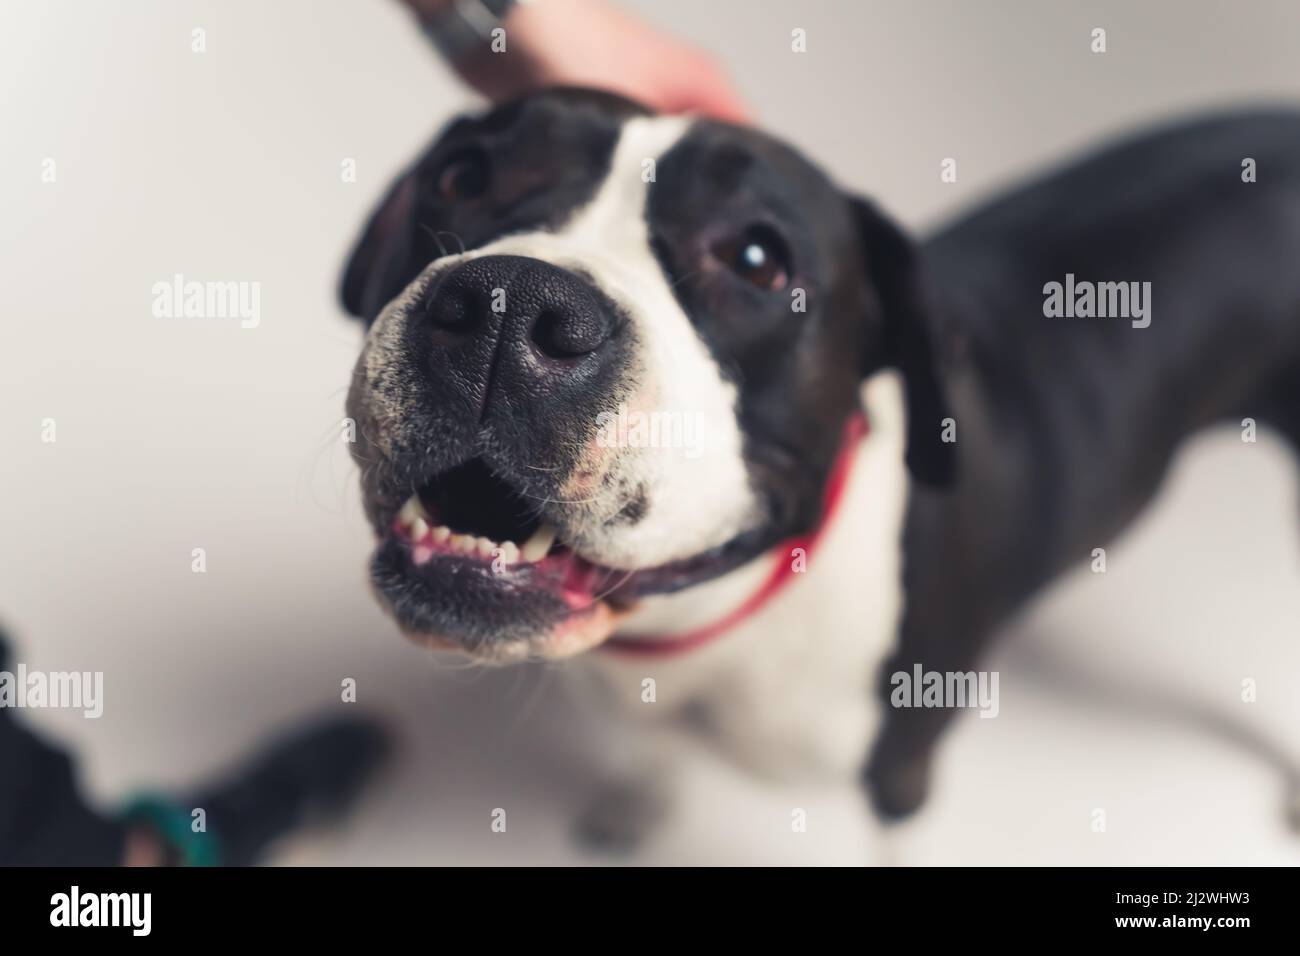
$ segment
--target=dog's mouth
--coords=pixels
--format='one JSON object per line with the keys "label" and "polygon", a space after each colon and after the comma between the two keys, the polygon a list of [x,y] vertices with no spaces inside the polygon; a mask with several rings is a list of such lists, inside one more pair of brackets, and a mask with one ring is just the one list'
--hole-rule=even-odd
{"label": "dog's mouth", "polygon": [[435,478],[407,500],[395,520],[395,530],[411,544],[415,563],[421,566],[435,554],[458,554],[485,559],[500,558],[507,565],[541,562],[557,547],[554,527],[542,521],[539,510],[520,493],[502,480],[481,459],[475,458]]}
{"label": "dog's mouth", "polygon": [[544,516],[544,501],[528,497],[477,457],[430,479],[406,500],[390,523],[371,566],[375,586],[405,631],[436,647],[453,648],[484,659],[513,660],[530,657],[565,657],[601,644],[643,596],[677,590],[721,574],[762,548],[749,534],[701,555],[666,565],[631,570],[606,567],[581,555]]}
{"label": "dog's mouth", "polygon": [[393,523],[393,531],[408,547],[411,564],[417,569],[436,561],[452,560],[485,566],[497,576],[527,575],[534,584],[546,583],[570,610],[582,610],[596,600],[602,589],[614,587],[618,583],[608,579],[617,573],[582,559],[559,539],[556,527],[542,518],[540,508],[493,472],[481,459],[475,458],[435,478],[407,500]]}

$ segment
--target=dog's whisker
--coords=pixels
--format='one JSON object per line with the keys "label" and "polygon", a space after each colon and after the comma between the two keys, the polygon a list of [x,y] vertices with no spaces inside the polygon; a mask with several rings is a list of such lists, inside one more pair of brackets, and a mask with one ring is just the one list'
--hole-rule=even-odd
{"label": "dog's whisker", "polygon": [[457,233],[447,230],[443,230],[438,233],[439,236],[444,235],[448,235],[455,239],[460,248],[460,254],[463,255],[466,253],[466,247],[464,242]]}
{"label": "dog's whisker", "polygon": [[526,493],[521,493],[523,497],[531,499],[540,502],[539,507],[544,507],[548,504],[560,504],[564,505],[583,504],[589,504],[600,500],[595,497],[580,499],[561,499],[548,496],[539,496]]}
{"label": "dog's whisker", "polygon": [[[317,493],[317,479],[322,463],[331,452],[331,447],[338,439],[336,426],[328,426],[322,430],[316,441],[314,450],[306,457],[297,475],[296,492],[300,498],[304,496],[304,490],[314,505],[331,514],[342,514],[349,510],[354,499],[347,493],[348,481],[338,482],[334,467],[329,468],[332,498],[337,499],[330,502],[322,501]],[[358,459],[365,460],[361,455],[346,455],[349,466],[356,467]],[[363,483],[366,474],[362,471]]]}
{"label": "dog's whisker", "polygon": [[431,237],[437,246],[441,257],[445,257],[448,253],[440,237],[440,233],[434,230],[426,224],[422,222],[417,225],[422,229]]}
{"label": "dog's whisker", "polygon": [[622,572],[620,578],[611,586],[605,587],[604,589],[593,595],[593,604],[598,601],[603,599],[633,578],[635,571],[628,570]]}
{"label": "dog's whisker", "polygon": [[[529,697],[517,711],[512,722],[511,732],[517,732],[525,726],[536,710],[552,681],[551,675],[553,671],[543,670],[534,680],[534,688]],[[521,677],[519,686],[525,686],[529,671],[520,671]]]}

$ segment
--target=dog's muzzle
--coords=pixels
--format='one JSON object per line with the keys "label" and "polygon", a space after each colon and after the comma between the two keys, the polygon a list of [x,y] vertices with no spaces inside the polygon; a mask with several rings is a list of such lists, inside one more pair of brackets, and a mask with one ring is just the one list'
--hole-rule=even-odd
{"label": "dog's muzzle", "polygon": [[538,259],[485,254],[433,269],[381,323],[359,367],[350,405],[366,440],[357,447],[370,516],[383,539],[372,566],[376,586],[404,628],[489,657],[508,645],[554,643],[561,631],[572,639],[577,618],[610,609],[599,600],[626,575],[584,560],[568,545],[584,528],[601,525],[617,513],[621,492],[601,469],[608,456],[592,440],[596,419],[628,386],[632,336],[616,305],[579,274]]}

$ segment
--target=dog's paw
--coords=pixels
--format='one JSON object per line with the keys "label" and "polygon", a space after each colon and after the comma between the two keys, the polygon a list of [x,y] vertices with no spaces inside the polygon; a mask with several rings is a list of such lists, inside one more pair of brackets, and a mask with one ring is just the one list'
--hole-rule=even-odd
{"label": "dog's paw", "polygon": [[669,801],[661,788],[643,783],[620,783],[603,790],[578,818],[574,828],[574,835],[579,844],[591,851],[614,854],[627,854],[633,852],[645,842],[667,815]]}
{"label": "dog's paw", "polygon": [[863,778],[873,809],[880,819],[887,822],[904,820],[920,809],[928,794],[930,761],[923,757],[904,764],[884,766],[873,763],[866,769]]}

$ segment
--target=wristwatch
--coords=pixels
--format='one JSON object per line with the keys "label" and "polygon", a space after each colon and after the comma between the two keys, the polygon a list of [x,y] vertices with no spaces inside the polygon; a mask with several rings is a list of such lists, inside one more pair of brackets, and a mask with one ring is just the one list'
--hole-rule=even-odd
{"label": "wristwatch", "polygon": [[434,12],[420,17],[424,32],[447,60],[456,63],[481,51],[493,38],[493,31],[501,26],[506,16],[518,0],[452,0]]}

